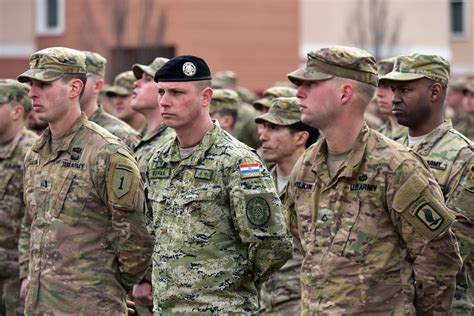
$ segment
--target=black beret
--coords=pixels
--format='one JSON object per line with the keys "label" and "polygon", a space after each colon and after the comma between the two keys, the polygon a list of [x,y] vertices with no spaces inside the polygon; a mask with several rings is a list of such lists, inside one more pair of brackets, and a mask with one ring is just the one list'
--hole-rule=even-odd
{"label": "black beret", "polygon": [[156,82],[175,82],[194,81],[211,80],[211,73],[209,68],[206,62],[202,59],[198,57],[190,55],[181,55],[183,56],[178,56],[171,59],[166,63],[155,73],[154,80]]}

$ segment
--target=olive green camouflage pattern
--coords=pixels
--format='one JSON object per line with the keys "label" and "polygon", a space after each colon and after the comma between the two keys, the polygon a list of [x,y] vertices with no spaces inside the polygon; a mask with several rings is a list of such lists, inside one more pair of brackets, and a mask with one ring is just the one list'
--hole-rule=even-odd
{"label": "olive green camouflage pattern", "polygon": [[223,109],[234,110],[238,110],[240,102],[239,96],[236,91],[228,89],[213,89],[213,93],[210,105],[209,107],[209,111],[211,114],[218,111]]}
{"label": "olive green camouflage pattern", "polygon": [[[266,280],[261,287],[259,294],[259,300],[260,304],[259,315],[272,315],[291,316],[300,314],[301,288],[301,284],[299,275],[303,258],[301,251],[295,245],[293,249],[293,257],[286,262],[283,266]],[[275,187],[277,187],[277,169],[275,165],[270,171]],[[285,200],[286,185],[279,195],[281,201]],[[287,216],[286,211],[284,208],[284,215]]]}
{"label": "olive green camouflage pattern", "polygon": [[469,140],[474,141],[474,125],[471,121],[468,115],[464,114],[454,118],[452,122],[454,129],[455,129],[468,138]]}
{"label": "olive green camouflage pattern", "polygon": [[150,262],[153,242],[145,227],[143,206],[144,202],[143,185],[133,156],[117,138],[82,115],[62,139],[56,151],[51,150],[51,131],[47,129],[26,155],[24,179],[26,210],[22,223],[19,245],[20,253],[20,276],[29,278],[29,288],[25,304],[25,315],[62,315],[66,314],[87,315],[127,315],[125,292],[141,280]]}
{"label": "olive green camouflage pattern", "polygon": [[390,122],[386,122],[378,129],[378,133],[379,132],[385,136],[395,141],[399,141],[401,139],[408,136],[408,128],[405,126],[401,126],[401,125],[395,128],[394,127]]}
{"label": "olive green camouflage pattern", "polygon": [[233,86],[237,84],[237,76],[235,72],[230,70],[226,70],[217,72],[213,75],[212,82],[212,87],[217,89],[221,89],[225,88],[229,86]]}
{"label": "olive green camouflage pattern", "polygon": [[121,96],[128,96],[132,94],[134,87],[136,79],[134,73],[131,71],[127,71],[121,73],[115,77],[114,81],[114,85],[105,90],[105,92],[108,97]]}
{"label": "olive green camouflage pattern", "polygon": [[378,84],[378,74],[375,59],[370,54],[363,50],[358,48],[341,46],[334,46],[313,51],[307,54],[307,62],[305,66],[293,72],[288,74],[288,79],[298,86],[304,81],[313,81],[326,80],[335,77],[342,77],[358,81],[375,86]]}
{"label": "olive green camouflage pattern", "polygon": [[20,83],[16,80],[10,79],[0,79],[0,104],[9,103],[17,103],[23,106],[24,110],[26,114],[30,112],[32,108],[31,100],[28,95],[29,93],[29,86],[25,84]]}
{"label": "olive green camouflage pattern", "polygon": [[253,151],[214,124],[187,158],[181,159],[178,141],[174,140],[157,148],[148,168],[146,186],[148,209],[149,229],[155,237],[155,245],[153,257],[153,270],[154,314],[192,313],[225,314],[253,314],[258,312],[257,286],[266,280],[270,274],[279,269],[291,256],[292,244],[285,225],[280,202],[268,170]]}
{"label": "olive green camouflage pattern", "polygon": [[237,119],[234,126],[232,134],[240,141],[249,146],[255,149],[261,146],[257,129],[257,124],[255,123],[255,119],[259,114],[250,104],[241,102],[238,111]]}
{"label": "olive green camouflage pattern", "polygon": [[275,125],[286,126],[292,125],[300,121],[301,117],[299,99],[295,97],[279,97],[273,99],[270,108],[268,112],[257,117],[254,121],[258,124],[261,124],[265,122],[271,123]]}
{"label": "olive green camouflage pattern", "polygon": [[86,74],[86,57],[84,53],[73,49],[62,47],[51,47],[39,51],[31,55],[29,61],[30,69],[25,72],[16,78],[21,82],[28,82],[32,79],[45,82],[51,82],[60,78],[65,74]]}
{"label": "olive green camouflage pattern", "polygon": [[377,71],[380,77],[392,71],[396,58],[397,57],[393,57],[389,58],[383,59],[377,62]]}
{"label": "olive green camouflage pattern", "polygon": [[443,85],[443,86],[447,86],[450,73],[450,67],[449,62],[442,57],[437,55],[431,55],[414,53],[416,54],[397,57],[392,71],[380,78],[380,80],[405,81],[410,81],[423,78],[427,78]]}
{"label": "olive green camouflage pattern", "polygon": [[90,74],[94,74],[99,76],[103,78],[105,75],[106,58],[95,52],[85,51],[81,51],[85,54],[86,58],[86,63],[87,73]]}
{"label": "olive green camouflage pattern", "polygon": [[295,97],[296,95],[296,89],[291,87],[283,86],[276,86],[268,89],[264,91],[263,96],[262,98],[257,100],[253,102],[253,105],[256,110],[261,111],[263,107],[268,109],[267,110],[271,107],[271,103],[272,99],[279,97]]}
{"label": "olive green camouflage pattern", "polygon": [[158,129],[150,133],[146,133],[139,143],[134,149],[134,152],[140,172],[142,180],[145,181],[148,164],[155,151],[155,148],[157,148],[162,144],[170,141],[176,135],[174,129],[168,127],[162,123]]}
{"label": "olive green camouflage pattern", "polygon": [[132,152],[139,143],[141,139],[139,132],[138,132],[126,123],[114,116],[105,112],[100,105],[99,108],[93,113],[89,119],[91,121],[102,127],[118,138],[127,145],[127,146]]}
{"label": "olive green camouflage pattern", "polygon": [[24,159],[27,152],[38,137],[36,134],[24,128],[23,127],[11,141],[0,146],[0,253],[0,315],[22,315],[24,307],[19,294],[20,283],[18,259],[18,240],[20,232],[21,221],[23,217],[25,209],[25,205],[23,201],[23,179]]}
{"label": "olive green camouflage pattern", "polygon": [[[474,164],[474,144],[453,128],[450,120],[446,120],[440,125],[424,137],[422,141],[411,147],[426,161],[442,190],[447,206],[457,214],[457,223],[453,226],[453,230],[460,244],[461,254],[464,260],[464,265],[458,279],[454,302],[453,311],[461,315],[465,313],[471,314],[473,305],[473,287],[472,280],[466,279],[467,274],[472,274],[468,267],[473,265],[467,261],[473,260],[474,237],[474,182],[471,176],[471,169]],[[398,141],[408,147],[408,134]]]}
{"label": "olive green camouflage pattern", "polygon": [[449,89],[462,92],[468,89],[468,82],[464,79],[460,78],[460,79],[451,80],[451,79],[449,80],[448,87]]}
{"label": "olive green camouflage pattern", "polygon": [[167,62],[170,61],[168,60],[170,59],[161,57],[156,57],[151,64],[147,66],[148,65],[135,64],[132,66],[132,70],[134,75],[136,79],[141,79],[144,73],[154,78],[155,73]]}
{"label": "olive green camouflage pattern", "polygon": [[326,139],[322,138],[307,150],[295,166],[289,180],[286,203],[289,228],[303,249],[304,257],[301,271],[302,293],[302,315],[333,314],[419,315],[448,314],[451,307],[455,286],[455,277],[462,265],[456,240],[450,228],[454,218],[444,204],[442,192],[422,159],[410,150],[364,125],[353,148],[335,174],[330,178],[327,162],[328,153]]}

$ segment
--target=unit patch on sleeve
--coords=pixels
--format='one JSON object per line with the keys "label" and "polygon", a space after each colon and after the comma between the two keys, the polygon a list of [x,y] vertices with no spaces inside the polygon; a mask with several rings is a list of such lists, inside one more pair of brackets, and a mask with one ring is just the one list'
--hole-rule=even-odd
{"label": "unit patch on sleeve", "polygon": [[436,231],[442,224],[444,220],[444,218],[439,214],[428,204],[423,204],[416,210],[415,215],[428,229],[432,231]]}
{"label": "unit patch on sleeve", "polygon": [[271,215],[271,210],[269,205],[265,198],[258,196],[249,199],[246,204],[246,214],[247,218],[252,225],[257,226],[262,226],[268,223]]}
{"label": "unit patch on sleeve", "polygon": [[110,167],[107,179],[108,195],[110,202],[120,205],[127,206],[132,206],[135,200],[135,196],[139,180],[139,173],[138,169],[131,160],[120,155],[112,155],[111,160]]}

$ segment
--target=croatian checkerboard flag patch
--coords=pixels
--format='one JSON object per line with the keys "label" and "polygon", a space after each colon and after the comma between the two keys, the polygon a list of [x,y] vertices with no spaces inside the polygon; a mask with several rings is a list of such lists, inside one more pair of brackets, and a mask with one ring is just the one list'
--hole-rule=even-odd
{"label": "croatian checkerboard flag patch", "polygon": [[241,176],[242,179],[256,177],[260,177],[261,175],[261,171],[260,164],[256,162],[252,163],[244,163],[239,165],[240,172]]}

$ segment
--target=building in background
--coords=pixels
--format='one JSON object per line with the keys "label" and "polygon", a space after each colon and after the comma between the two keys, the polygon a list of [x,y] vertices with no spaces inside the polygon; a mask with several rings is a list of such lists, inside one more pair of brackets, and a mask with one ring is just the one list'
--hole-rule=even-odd
{"label": "building in background", "polygon": [[96,51],[108,58],[107,78],[110,83],[115,75],[125,70],[129,70],[134,63],[148,64],[158,55],[166,57],[182,54],[193,54],[202,56],[208,61],[213,72],[231,69],[238,74],[239,84],[255,90],[264,90],[277,81],[285,81],[287,73],[304,61],[306,52],[328,45],[350,45],[363,47],[379,58],[417,52],[440,54],[451,61],[453,75],[465,75],[474,77],[474,6],[470,0],[228,0],[24,0],[0,0],[0,78],[14,77],[26,68],[29,55],[37,50],[50,46],[65,46],[83,50]]}

